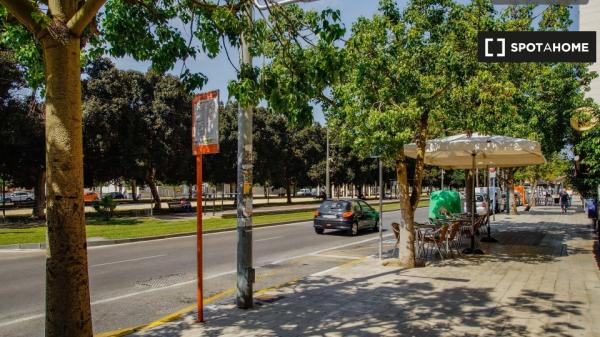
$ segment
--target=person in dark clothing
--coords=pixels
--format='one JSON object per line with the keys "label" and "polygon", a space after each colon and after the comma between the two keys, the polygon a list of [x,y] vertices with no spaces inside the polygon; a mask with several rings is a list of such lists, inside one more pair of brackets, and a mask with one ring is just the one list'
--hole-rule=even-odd
{"label": "person in dark clothing", "polygon": [[567,209],[569,205],[569,195],[566,191],[562,191],[560,194],[560,199],[561,209],[562,213],[567,213]]}

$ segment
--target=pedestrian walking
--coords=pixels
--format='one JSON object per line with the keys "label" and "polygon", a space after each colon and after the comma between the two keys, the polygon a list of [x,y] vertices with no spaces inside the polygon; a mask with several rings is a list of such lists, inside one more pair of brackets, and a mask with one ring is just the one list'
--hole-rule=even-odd
{"label": "pedestrian walking", "polygon": [[562,190],[560,194],[560,201],[561,209],[562,213],[567,213],[567,211],[569,204],[569,195],[566,191]]}

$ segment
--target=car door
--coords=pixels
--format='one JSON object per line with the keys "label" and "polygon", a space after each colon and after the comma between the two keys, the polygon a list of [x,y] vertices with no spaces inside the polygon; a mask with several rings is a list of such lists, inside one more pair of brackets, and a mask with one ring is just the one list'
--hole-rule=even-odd
{"label": "car door", "polygon": [[377,218],[377,212],[369,205],[365,202],[363,201],[359,201],[359,203],[363,211],[364,220],[365,222],[365,226],[370,227],[374,226],[376,222]]}
{"label": "car door", "polygon": [[365,222],[364,211],[363,211],[361,206],[360,205],[357,201],[353,201],[352,204],[352,208],[354,212],[355,216],[355,219],[358,224],[359,229],[367,226]]}

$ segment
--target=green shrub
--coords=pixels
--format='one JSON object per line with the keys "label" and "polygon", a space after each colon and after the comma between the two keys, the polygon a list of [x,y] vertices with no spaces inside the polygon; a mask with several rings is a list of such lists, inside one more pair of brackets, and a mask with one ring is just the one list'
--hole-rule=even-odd
{"label": "green shrub", "polygon": [[112,217],[117,206],[117,202],[113,200],[112,196],[108,195],[103,197],[99,200],[93,201],[92,205],[95,211],[102,215],[105,220],[109,220]]}

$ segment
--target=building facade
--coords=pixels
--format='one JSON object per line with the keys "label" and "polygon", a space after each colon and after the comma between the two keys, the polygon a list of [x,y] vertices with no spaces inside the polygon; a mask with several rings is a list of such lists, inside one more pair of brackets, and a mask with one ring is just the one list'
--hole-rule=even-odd
{"label": "building facade", "polygon": [[[600,43],[600,0],[589,0],[587,5],[579,5],[578,12],[579,10],[579,31],[596,31],[596,56],[598,59],[598,46]],[[598,104],[600,104],[600,78],[596,78],[591,85],[591,91],[587,92],[587,97],[591,97]],[[597,58],[597,62],[591,66],[590,70],[598,72],[600,75],[600,63]]]}

